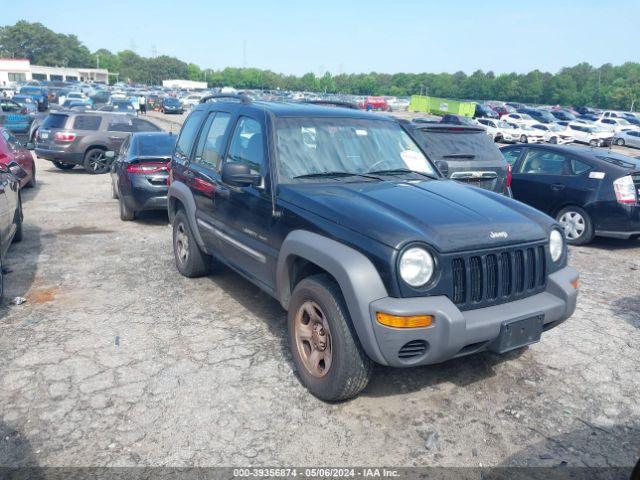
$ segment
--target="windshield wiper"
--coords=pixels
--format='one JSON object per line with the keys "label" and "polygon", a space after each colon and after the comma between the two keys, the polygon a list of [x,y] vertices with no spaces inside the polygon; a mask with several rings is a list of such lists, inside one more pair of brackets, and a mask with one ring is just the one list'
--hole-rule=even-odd
{"label": "windshield wiper", "polygon": [[315,178],[341,177],[357,176],[370,179],[379,180],[377,177],[352,172],[340,171],[328,171],[326,172],[321,172],[305,174],[293,177],[294,179]]}
{"label": "windshield wiper", "polygon": [[443,155],[442,158],[455,159],[474,159],[476,155],[470,154],[450,154],[448,155]]}
{"label": "windshield wiper", "polygon": [[374,175],[376,174],[381,175],[387,175],[402,174],[411,173],[421,175],[431,179],[436,179],[440,178],[435,175],[427,173],[404,168],[399,168],[395,169],[391,169],[372,171],[366,173]]}

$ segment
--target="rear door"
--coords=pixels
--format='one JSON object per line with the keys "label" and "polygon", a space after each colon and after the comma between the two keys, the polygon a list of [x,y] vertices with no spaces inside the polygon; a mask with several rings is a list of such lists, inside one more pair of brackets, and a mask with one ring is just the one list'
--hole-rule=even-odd
{"label": "rear door", "polygon": [[567,192],[567,181],[569,170],[569,157],[564,154],[542,148],[528,147],[520,159],[512,173],[512,189],[514,198],[538,209],[548,214],[552,214],[558,206],[565,203]]}
{"label": "rear door", "polygon": [[219,236],[216,235],[215,228],[222,228],[222,224],[218,221],[216,190],[221,187],[220,168],[223,156],[225,151],[231,125],[232,113],[224,111],[212,111],[208,115],[199,136],[189,167],[189,177],[187,182],[193,194],[196,205],[196,217],[203,237],[217,249],[221,248]]}

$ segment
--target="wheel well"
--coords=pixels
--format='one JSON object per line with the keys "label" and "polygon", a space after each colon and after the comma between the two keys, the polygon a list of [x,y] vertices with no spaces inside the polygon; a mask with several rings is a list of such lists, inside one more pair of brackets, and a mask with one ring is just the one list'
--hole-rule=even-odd
{"label": "wheel well", "polygon": [[109,149],[103,145],[92,145],[85,149],[85,151],[83,157],[86,156],[87,152],[93,149],[99,149],[101,150],[106,151]]}
{"label": "wheel well", "polygon": [[334,281],[338,283],[334,276],[329,273],[328,271],[314,263],[304,258],[298,256],[294,256],[288,260],[289,284],[285,286],[288,290],[283,294],[287,304],[291,295],[297,284],[304,279],[313,275],[322,274],[326,274]]}
{"label": "wheel well", "polygon": [[579,209],[584,211],[589,215],[590,215],[589,211],[585,208],[581,206],[574,204],[568,203],[560,206],[553,210],[552,214],[551,216],[555,219],[561,210],[566,209],[564,208],[570,207],[579,208]]}
{"label": "wheel well", "polygon": [[168,210],[169,215],[170,217],[170,221],[172,221],[176,213],[180,210],[186,210],[183,204],[180,200],[175,197],[169,197]]}

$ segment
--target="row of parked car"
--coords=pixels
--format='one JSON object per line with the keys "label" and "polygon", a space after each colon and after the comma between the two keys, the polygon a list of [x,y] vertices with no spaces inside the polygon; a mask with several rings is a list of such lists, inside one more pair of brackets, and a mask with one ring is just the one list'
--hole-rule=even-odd
{"label": "row of parked car", "polygon": [[[109,172],[113,197],[118,199],[121,220],[131,221],[143,210],[166,209],[172,226],[174,256],[178,271],[189,278],[204,275],[223,263],[276,298],[288,312],[289,341],[297,372],[304,385],[319,398],[336,402],[358,394],[370,380],[373,363],[400,367],[429,364],[486,350],[502,353],[540,340],[542,333],[562,323],[576,308],[578,273],[567,265],[566,243],[584,244],[597,235],[631,238],[640,237],[640,164],[635,158],[586,147],[532,143],[509,145],[500,150],[481,126],[400,120],[330,102],[303,103],[255,101],[244,95],[214,95],[202,98],[187,117],[178,136],[153,129],[134,129],[140,118],[96,112],[56,112],[48,116],[37,132],[36,151],[40,157],[72,167],[80,157],[90,173]],[[99,169],[93,166],[94,140],[84,140],[87,123],[96,126],[92,131],[123,139],[100,150]],[[128,132],[109,127],[125,118],[131,120]],[[55,157],[69,151],[76,157]]]}

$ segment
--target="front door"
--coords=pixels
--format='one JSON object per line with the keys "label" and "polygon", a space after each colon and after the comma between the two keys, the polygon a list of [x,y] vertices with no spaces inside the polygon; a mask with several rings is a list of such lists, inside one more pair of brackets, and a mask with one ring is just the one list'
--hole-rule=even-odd
{"label": "front door", "polygon": [[217,231],[225,257],[233,266],[257,281],[269,290],[274,288],[273,271],[277,253],[271,245],[271,230],[274,219],[268,179],[268,159],[266,145],[265,118],[241,116],[237,120],[224,161],[248,164],[252,173],[262,175],[262,182],[256,186],[238,187],[219,182],[214,195],[214,213]]}

